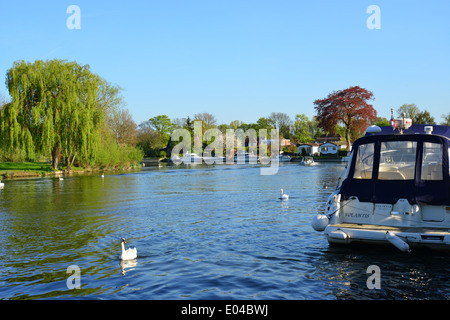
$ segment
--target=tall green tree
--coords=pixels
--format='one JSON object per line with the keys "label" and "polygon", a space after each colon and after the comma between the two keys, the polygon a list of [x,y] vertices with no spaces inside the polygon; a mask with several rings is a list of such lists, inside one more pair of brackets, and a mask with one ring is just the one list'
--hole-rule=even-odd
{"label": "tall green tree", "polygon": [[170,119],[167,115],[159,115],[154,117],[153,117],[148,120],[152,128],[161,134],[161,135],[166,136],[170,135],[173,129],[173,127],[172,123]]}
{"label": "tall green tree", "polygon": [[305,114],[297,114],[295,118],[295,121],[293,127],[294,133],[294,137],[297,142],[306,143],[308,143],[314,141],[313,136],[310,131],[311,126],[312,126],[311,122]]}
{"label": "tall green tree", "polygon": [[418,113],[413,120],[413,123],[420,124],[436,124],[434,117],[426,110],[425,110]]}
{"label": "tall green tree", "polygon": [[256,122],[258,130],[259,129],[265,129],[269,131],[275,128],[273,121],[269,119],[264,117],[260,117]]}
{"label": "tall green tree", "polygon": [[241,127],[241,126],[245,124],[242,121],[238,120],[233,120],[230,124],[230,126],[229,124],[230,129],[236,130]]}
{"label": "tall green tree", "polygon": [[91,72],[89,65],[80,65],[75,62],[69,62],[62,60],[52,60],[46,61],[38,60],[33,63],[22,61],[15,62],[12,68],[7,71],[6,84],[13,101],[7,105],[0,111],[0,134],[2,147],[11,153],[18,148],[24,151],[28,159],[33,160],[37,153],[51,154],[53,168],[58,169],[60,156],[64,156],[67,165],[71,165],[76,157],[87,162],[95,158],[95,151],[100,139],[100,131],[103,120],[103,111],[97,107],[97,95],[101,78]]}

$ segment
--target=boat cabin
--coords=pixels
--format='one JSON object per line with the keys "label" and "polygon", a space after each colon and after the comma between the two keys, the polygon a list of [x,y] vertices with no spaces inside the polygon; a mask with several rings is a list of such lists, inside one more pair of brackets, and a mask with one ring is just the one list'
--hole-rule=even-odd
{"label": "boat cabin", "polygon": [[355,243],[391,243],[402,251],[410,251],[410,246],[440,247],[450,251],[450,169],[449,164],[450,142],[450,126],[409,124],[406,126],[394,127],[371,127],[364,136],[354,142],[351,158],[334,191],[328,199],[326,214],[318,214],[312,221],[313,228],[318,231],[324,231],[330,243],[346,244]]}
{"label": "boat cabin", "polygon": [[445,126],[433,126],[434,134],[425,134],[425,128],[431,126],[419,125],[414,125],[400,134],[392,134],[393,130],[391,127],[383,127],[379,133],[370,133],[354,142],[353,148],[354,152],[348,169],[348,173],[340,189],[342,200],[347,200],[355,196],[362,202],[395,204],[400,199],[407,199],[410,204],[445,205],[450,206],[449,152],[450,144],[450,128]]}

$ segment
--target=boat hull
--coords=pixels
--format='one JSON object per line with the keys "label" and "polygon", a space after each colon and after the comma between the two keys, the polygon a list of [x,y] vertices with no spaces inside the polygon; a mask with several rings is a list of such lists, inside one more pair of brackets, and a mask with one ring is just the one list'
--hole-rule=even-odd
{"label": "boat hull", "polygon": [[394,245],[389,239],[388,233],[395,236],[400,240],[412,248],[426,248],[440,250],[450,251],[450,230],[445,228],[432,228],[410,227],[396,227],[373,225],[368,225],[348,223],[341,223],[327,226],[324,232],[330,244],[348,245],[357,243],[362,244],[379,244]]}

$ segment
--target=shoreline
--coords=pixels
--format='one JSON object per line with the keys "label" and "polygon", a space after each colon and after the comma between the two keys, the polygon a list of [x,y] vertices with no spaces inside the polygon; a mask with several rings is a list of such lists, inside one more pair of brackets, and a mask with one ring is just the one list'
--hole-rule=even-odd
{"label": "shoreline", "polygon": [[52,171],[47,171],[29,170],[31,171],[23,170],[0,170],[0,179],[3,180],[19,179],[28,178],[41,178],[48,177],[53,178],[58,177],[62,175],[69,176],[80,174],[88,174],[104,172],[108,172],[129,171],[142,168],[141,164],[136,164],[138,165],[127,166],[119,168],[107,168],[103,169],[97,168],[73,169],[58,170]]}

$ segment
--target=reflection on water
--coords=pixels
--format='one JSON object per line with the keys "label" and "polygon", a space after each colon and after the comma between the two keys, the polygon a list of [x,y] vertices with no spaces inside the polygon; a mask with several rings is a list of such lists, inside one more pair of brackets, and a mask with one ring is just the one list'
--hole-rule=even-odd
{"label": "reflection on water", "polygon": [[[312,217],[324,208],[325,201],[331,189],[323,189],[323,185],[335,186],[343,165],[320,165],[309,167],[284,163],[275,176],[261,176],[258,166],[234,165],[186,167],[150,167],[134,173],[106,175],[103,179],[97,175],[67,177],[62,181],[52,178],[5,181],[5,188],[0,193],[0,299],[80,298],[131,299],[449,299],[446,269],[449,256],[432,253],[404,255],[390,248],[341,248],[329,247],[323,235],[312,230],[310,223]],[[367,290],[367,267],[377,264],[381,270],[381,290]],[[129,261],[119,261],[121,237],[138,249],[138,259]],[[81,271],[81,289],[67,289],[67,267],[77,264]],[[290,197],[288,201],[278,200],[281,187]]]}
{"label": "reflection on water", "polygon": [[122,275],[124,275],[129,271],[135,270],[135,268],[137,265],[137,259],[133,259],[135,260],[122,260],[120,263],[122,270]]}

